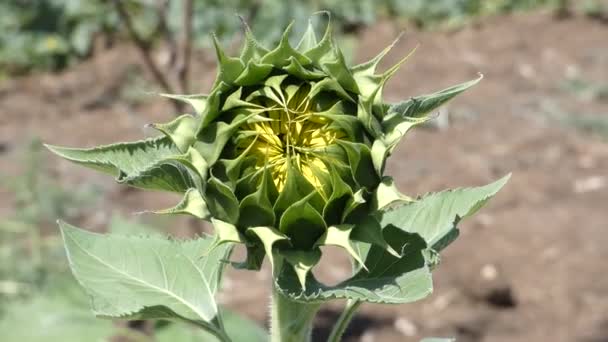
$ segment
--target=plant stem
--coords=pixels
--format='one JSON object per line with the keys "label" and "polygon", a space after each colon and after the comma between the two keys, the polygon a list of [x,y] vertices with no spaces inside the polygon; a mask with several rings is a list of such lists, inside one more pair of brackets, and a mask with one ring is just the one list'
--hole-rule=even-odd
{"label": "plant stem", "polygon": [[334,326],[328,339],[328,342],[340,342],[341,338],[353,317],[356,311],[362,302],[354,300],[349,300],[346,305],[344,310],[338,320]]}
{"label": "plant stem", "polygon": [[271,308],[271,342],[306,342],[310,341],[314,318],[321,304],[312,304],[297,302],[290,299],[282,295],[275,289],[273,289]]}

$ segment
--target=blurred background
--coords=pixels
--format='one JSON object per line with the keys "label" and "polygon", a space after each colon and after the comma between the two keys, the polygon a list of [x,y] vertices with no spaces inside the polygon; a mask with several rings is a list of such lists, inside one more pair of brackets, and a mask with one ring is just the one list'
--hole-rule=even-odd
{"label": "blurred background", "polygon": [[[199,0],[1,0],[0,5],[0,329],[3,341],[207,341],[190,329],[151,323],[126,324],[94,319],[86,298],[70,275],[55,220],[59,218],[96,231],[115,231],[139,234],[167,233],[184,238],[207,230],[188,219],[171,219],[132,215],[137,211],[169,207],[178,201],[176,197],[124,188],[106,177],[52,157],[41,146],[41,142],[70,146],[91,146],[155,135],[144,124],[165,121],[188,109],[153,95],[158,92],[187,93],[207,92],[216,74],[210,35],[213,31],[229,52],[236,54],[243,38],[239,14],[266,46],[275,44],[291,18],[295,20],[294,38],[300,35],[313,12],[326,9],[332,12],[338,41],[353,64],[373,57],[402,32],[406,33],[382,64],[387,68],[420,44],[416,53],[388,85],[386,100],[395,101],[437,90],[486,74],[482,83],[441,109],[435,121],[408,134],[387,167],[404,193],[414,195],[449,187],[482,185],[513,171],[512,180],[487,208],[462,225],[461,238],[447,250],[435,274],[435,294],[416,304],[396,306],[364,305],[346,333],[345,341],[416,341],[425,336],[457,337],[457,341],[608,341],[608,71],[608,0],[312,0]],[[260,272],[228,272],[221,302],[265,326],[270,275],[267,268]],[[333,284],[349,275],[348,261],[335,252],[339,262],[323,263],[316,275]],[[314,335],[315,341],[324,341],[340,309],[339,301],[322,309]],[[320,32],[324,29],[323,17],[315,16]]]}

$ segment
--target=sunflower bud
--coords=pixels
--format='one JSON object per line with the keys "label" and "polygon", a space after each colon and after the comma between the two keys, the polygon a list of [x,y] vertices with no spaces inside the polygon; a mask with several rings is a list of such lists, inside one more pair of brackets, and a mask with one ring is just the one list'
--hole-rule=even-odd
{"label": "sunflower bud", "polygon": [[163,95],[191,104],[197,115],[185,114],[168,123],[154,125],[164,136],[137,142],[111,145],[90,149],[49,148],[65,158],[116,175],[119,182],[146,189],[166,190],[184,193],[183,199],[176,207],[158,212],[164,214],[184,213],[211,221],[215,227],[218,244],[229,242],[246,244],[248,251],[247,261],[237,266],[258,269],[265,254],[274,263],[276,256],[292,265],[302,285],[310,269],[319,261],[321,245],[340,246],[364,267],[361,257],[353,246],[353,241],[361,241],[380,246],[393,255],[399,255],[384,239],[380,227],[373,224],[359,225],[378,210],[396,201],[409,201],[408,197],[397,191],[391,178],[383,175],[385,161],[408,129],[427,120],[429,112],[478,81],[472,81],[430,96],[415,98],[393,105],[383,103],[381,94],[385,84],[407,57],[383,73],[376,73],[376,66],[393,45],[368,62],[352,67],[347,66],[342,51],[333,43],[331,22],[319,41],[311,24],[296,47],[289,44],[290,24],[276,48],[269,50],[261,46],[246,27],[244,47],[239,57],[229,57],[215,40],[218,62],[218,75],[209,95]]}

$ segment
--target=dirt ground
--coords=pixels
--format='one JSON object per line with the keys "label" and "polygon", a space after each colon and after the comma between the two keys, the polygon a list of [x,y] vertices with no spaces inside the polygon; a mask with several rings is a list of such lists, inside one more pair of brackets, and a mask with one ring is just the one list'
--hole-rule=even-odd
{"label": "dirt ground", "polygon": [[[457,337],[457,341],[574,341],[593,342],[608,341],[608,161],[608,142],[564,123],[563,117],[604,116],[608,121],[608,99],[604,96],[589,96],[564,86],[574,78],[590,84],[608,84],[608,25],[581,17],[557,20],[545,12],[488,19],[455,32],[420,32],[410,29],[383,65],[389,66],[419,43],[418,51],[391,82],[384,95],[391,101],[439,89],[476,77],[477,71],[486,75],[482,83],[441,110],[450,119],[437,126],[414,130],[397,150],[388,167],[388,174],[394,175],[401,190],[412,195],[452,187],[484,184],[512,171],[512,179],[502,192],[476,217],[464,222],[460,239],[447,249],[435,274],[434,294],[417,304],[396,306],[364,305],[348,330],[346,341],[416,341],[425,336]],[[7,81],[0,86],[0,147],[2,171],[19,172],[14,163],[20,147],[35,136],[49,143],[72,146],[89,146],[155,134],[142,128],[146,123],[166,121],[173,115],[170,105],[152,96],[144,95],[145,105],[125,99],[125,85],[137,70],[138,57],[132,49],[121,47],[101,53],[92,60],[60,74],[48,74]],[[94,183],[103,187],[103,202],[81,225],[96,228],[104,226],[114,209],[124,213],[168,206],[177,199],[170,196],[126,190],[104,177],[52,157],[51,162],[57,178],[68,188]],[[261,272],[229,272],[222,301],[260,322],[265,322],[270,276],[267,269]],[[371,58],[400,33],[394,24],[386,22],[362,31],[355,60]],[[334,283],[348,275],[347,259],[334,250],[327,253],[341,261],[340,266],[324,264],[317,273],[321,279]],[[198,58],[194,82],[205,92],[215,74],[210,57]],[[321,342],[341,303],[333,303],[320,314],[315,339]],[[9,193],[0,189],[0,214],[11,212]],[[189,233],[183,219],[172,223],[171,231],[180,236]]]}

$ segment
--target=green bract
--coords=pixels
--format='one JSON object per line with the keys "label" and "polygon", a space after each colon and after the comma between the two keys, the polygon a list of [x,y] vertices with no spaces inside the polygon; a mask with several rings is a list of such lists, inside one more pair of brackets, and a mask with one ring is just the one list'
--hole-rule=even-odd
{"label": "green bract", "polygon": [[[402,303],[422,298],[431,292],[430,269],[437,261],[436,252],[456,237],[455,220],[471,214],[501,187],[506,179],[482,188],[453,192],[459,206],[429,197],[414,202],[395,188],[393,180],[383,174],[386,160],[397,144],[410,128],[427,120],[434,109],[478,82],[481,78],[429,95],[412,98],[394,105],[382,101],[382,88],[407,57],[383,73],[375,70],[392,45],[368,62],[351,67],[346,65],[342,52],[333,42],[330,22],[323,36],[319,41],[311,25],[296,46],[289,44],[290,26],[285,32],[278,46],[270,50],[261,46],[247,28],[244,47],[239,57],[229,57],[215,41],[220,70],[209,95],[163,95],[191,104],[196,115],[185,114],[168,123],[152,125],[163,134],[157,138],[85,149],[77,149],[49,146],[52,151],[69,160],[115,175],[118,181],[139,188],[183,193],[183,200],[173,208],[156,212],[160,214],[189,214],[212,223],[216,231],[214,246],[230,243],[242,243],[248,248],[247,260],[234,266],[258,270],[266,254],[273,264],[278,287],[284,294],[301,301],[319,301],[331,298],[344,298],[390,303]],[[319,246],[338,245],[353,257],[360,271],[343,283],[330,288],[319,283],[308,273],[321,257]]]}

